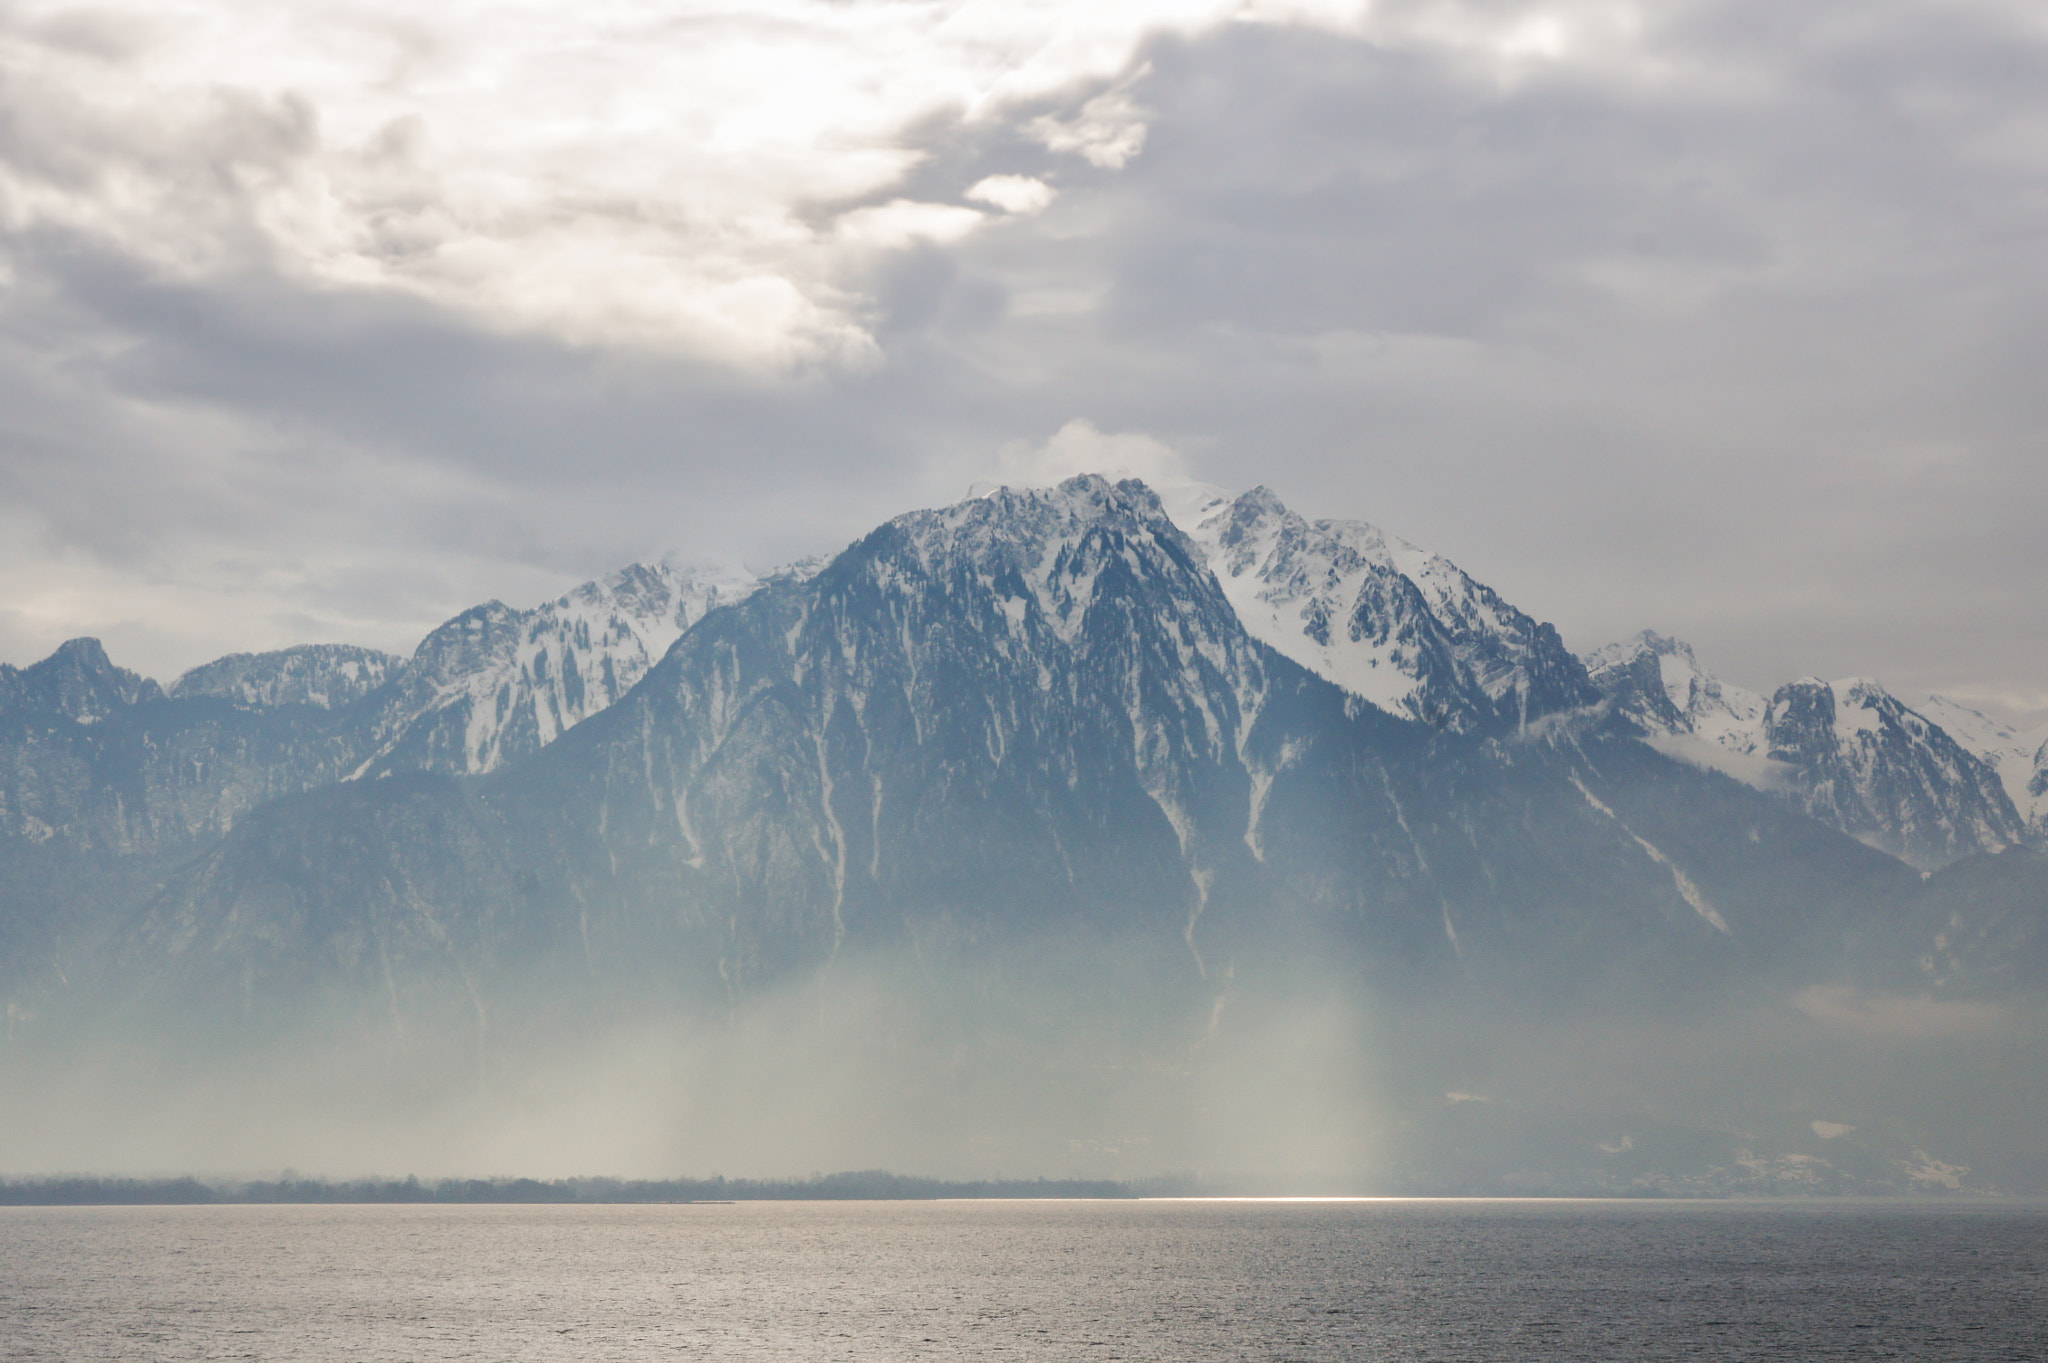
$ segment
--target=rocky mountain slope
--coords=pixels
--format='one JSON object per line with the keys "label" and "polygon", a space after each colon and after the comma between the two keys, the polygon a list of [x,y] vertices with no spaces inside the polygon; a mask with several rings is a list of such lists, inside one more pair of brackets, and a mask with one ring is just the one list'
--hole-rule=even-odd
{"label": "rocky mountain slope", "polygon": [[147,852],[220,835],[242,814],[271,798],[348,778],[409,770],[479,772],[541,747],[624,694],[681,633],[709,610],[754,590],[755,580],[737,572],[635,565],[531,610],[518,612],[493,601],[463,613],[430,634],[409,660],[341,644],[228,656],[186,673],[166,688],[114,665],[95,639],[73,640],[28,669],[0,668],[0,827],[32,842],[59,840],[106,852]]}
{"label": "rocky mountain slope", "polygon": [[182,675],[167,688],[116,666],[94,639],[73,640],[31,668],[0,668],[0,977],[48,984],[68,977],[167,870],[225,835],[239,819],[272,800],[358,777],[411,770],[480,771],[537,748],[623,695],[679,634],[708,611],[755,588],[751,576],[731,571],[636,565],[524,613],[493,602],[464,613],[431,634],[410,659],[339,644],[228,656]]}
{"label": "rocky mountain slope", "polygon": [[0,977],[14,1006],[22,995],[66,980],[87,960],[105,935],[170,868],[223,836],[240,816],[274,798],[344,778],[356,762],[356,744],[336,715],[308,704],[256,709],[216,696],[167,697],[156,684],[112,664],[96,640],[73,640],[29,669],[0,668]]}
{"label": "rocky mountain slope", "polygon": [[1765,717],[1769,757],[1796,770],[1796,789],[1807,810],[1822,820],[1922,867],[1940,866],[1978,851],[2001,851],[2024,838],[2024,825],[1994,771],[1927,718],[1908,708],[1869,678],[1826,683],[1809,677],[1779,688]]}
{"label": "rocky mountain slope", "polygon": [[50,844],[84,854],[117,856],[187,848],[224,833],[238,815],[280,794],[343,778],[348,772],[355,746],[337,716],[311,704],[253,708],[213,694],[169,698],[157,684],[113,664],[95,639],[65,643],[47,660],[25,669],[0,668],[0,829],[30,845]]}
{"label": "rocky mountain slope", "polygon": [[24,669],[0,663],[0,715],[15,716],[38,714],[83,725],[101,724],[141,702],[161,696],[161,689],[154,682],[113,665],[96,639],[75,639],[62,645],[49,657]]}

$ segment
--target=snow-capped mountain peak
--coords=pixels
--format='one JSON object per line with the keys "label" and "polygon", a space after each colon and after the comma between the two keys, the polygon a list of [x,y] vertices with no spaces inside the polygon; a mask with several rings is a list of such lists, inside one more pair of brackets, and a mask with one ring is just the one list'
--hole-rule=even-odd
{"label": "snow-capped mountain peak", "polygon": [[366,773],[412,767],[475,773],[492,770],[513,756],[536,750],[624,695],[688,628],[712,610],[742,599],[759,587],[759,579],[742,569],[664,564],[629,566],[523,612],[493,601],[467,611],[430,633],[392,684],[377,750],[361,769]]}
{"label": "snow-capped mountain peak", "polygon": [[1766,714],[1768,755],[1801,768],[1807,809],[1821,819],[1923,867],[1937,866],[1978,850],[1998,851],[2023,839],[2025,826],[1992,765],[1968,751],[1938,724],[1906,706],[1872,678],[1849,678],[1832,683],[1808,677],[1779,688]]}
{"label": "snow-capped mountain peak", "polygon": [[1653,733],[1692,734],[1738,754],[1757,749],[1765,703],[1760,694],[1718,680],[1701,665],[1688,643],[1646,629],[1630,639],[1595,650],[1584,658],[1595,685],[1615,699],[1624,714]]}
{"label": "snow-capped mountain peak", "polygon": [[1444,558],[1361,521],[1309,520],[1288,509],[1272,490],[1262,486],[1237,496],[1213,487],[1191,483],[1167,489],[1162,502],[1203,553],[1248,632],[1293,660],[1393,714],[1463,731],[1494,728],[1589,704],[1598,696],[1552,627],[1525,615]]}

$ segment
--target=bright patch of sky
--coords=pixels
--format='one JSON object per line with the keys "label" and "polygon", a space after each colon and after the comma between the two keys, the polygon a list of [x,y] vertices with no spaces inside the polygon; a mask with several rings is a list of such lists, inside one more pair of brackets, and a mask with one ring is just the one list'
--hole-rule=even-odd
{"label": "bright patch of sky", "polygon": [[[263,264],[323,285],[395,287],[498,323],[591,344],[667,344],[742,365],[865,361],[872,346],[835,279],[844,251],[964,236],[986,216],[958,197],[1017,214],[1043,209],[1053,187],[1024,175],[993,176],[954,190],[955,202],[869,201],[890,191],[921,158],[906,136],[922,119],[975,120],[1123,72],[1147,35],[1232,21],[1342,19],[1349,6],[1239,4],[1200,0],[843,3],[653,4],[640,0],[419,5],[375,0],[313,4],[175,0],[147,6],[18,5],[0,33],[17,103],[36,106],[50,149],[40,164],[8,164],[0,185],[9,219],[81,231],[186,279]],[[1046,113],[1033,125],[1046,146],[1106,169],[1122,166],[1144,143],[1143,111],[1126,91],[1109,88],[1069,115]]]}

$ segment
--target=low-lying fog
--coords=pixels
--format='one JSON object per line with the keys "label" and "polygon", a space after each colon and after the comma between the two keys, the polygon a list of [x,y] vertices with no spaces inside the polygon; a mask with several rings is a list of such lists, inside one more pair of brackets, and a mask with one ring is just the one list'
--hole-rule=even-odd
{"label": "low-lying fog", "polygon": [[623,1013],[609,1024],[561,1027],[471,1000],[436,1023],[342,1010],[289,1032],[225,1046],[175,1026],[107,1028],[59,1047],[18,1026],[7,1050],[0,1173],[307,1175],[777,1177],[866,1167],[942,1177],[1140,1177],[1179,1172],[1250,1192],[1700,1191],[1762,1189],[1782,1191],[1965,1190],[2048,1191],[2048,1017],[2027,1007],[1870,996],[1818,986],[1782,998],[1674,1011],[1486,1006],[1467,996],[1370,994],[1329,979],[1155,983],[1114,970],[944,971],[913,959],[853,958],[705,1018]]}

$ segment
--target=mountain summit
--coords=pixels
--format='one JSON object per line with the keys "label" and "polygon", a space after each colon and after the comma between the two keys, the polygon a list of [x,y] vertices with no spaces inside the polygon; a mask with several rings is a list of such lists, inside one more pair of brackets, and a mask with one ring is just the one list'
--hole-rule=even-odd
{"label": "mountain summit", "polygon": [[1502,732],[1542,717],[1593,705],[1600,695],[1551,625],[1538,623],[1446,560],[1361,521],[1309,520],[1290,510],[1265,486],[1234,497],[1217,489],[1193,486],[1172,490],[1173,515],[1199,546],[1248,632],[1303,666],[1392,714],[1460,732]]}

